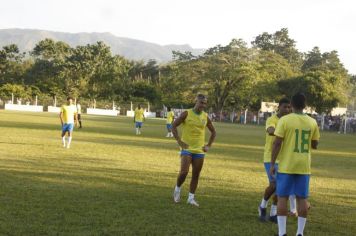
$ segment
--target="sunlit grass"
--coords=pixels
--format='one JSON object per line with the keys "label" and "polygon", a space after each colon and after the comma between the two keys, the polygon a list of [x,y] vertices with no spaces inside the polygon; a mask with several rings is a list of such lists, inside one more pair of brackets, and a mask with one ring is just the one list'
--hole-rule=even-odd
{"label": "sunlit grass", "polygon": [[[264,139],[263,127],[226,124],[216,124],[218,135],[216,143],[207,156],[196,197],[202,206],[198,209],[192,208],[183,202],[177,205],[172,203],[171,196],[179,166],[178,148],[174,140],[165,138],[165,121],[157,119],[147,120],[144,126],[142,136],[134,135],[133,119],[122,117],[83,116],[84,130],[75,130],[71,150],[63,149],[61,145],[59,119],[57,115],[45,113],[21,113],[0,111],[0,234],[9,235],[272,235],[277,232],[277,226],[270,223],[264,224],[257,221],[257,207],[262,196],[262,191],[267,183],[262,162]],[[330,133],[322,133],[320,148],[313,154],[313,174],[310,187],[312,208],[306,227],[306,235],[356,235],[356,136]],[[295,235],[296,219],[288,219],[288,235]],[[183,201],[187,196],[188,183],[183,188]]]}

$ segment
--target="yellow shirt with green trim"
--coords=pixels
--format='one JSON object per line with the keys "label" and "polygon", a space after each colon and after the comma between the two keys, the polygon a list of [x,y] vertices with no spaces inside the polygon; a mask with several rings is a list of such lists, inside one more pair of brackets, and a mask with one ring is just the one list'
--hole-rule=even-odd
{"label": "yellow shirt with green trim", "polygon": [[167,114],[167,124],[172,124],[174,119],[174,112],[173,111],[169,111]]}
{"label": "yellow shirt with green trim", "polygon": [[134,114],[135,118],[135,122],[143,122],[144,118],[144,112],[143,108],[140,109],[136,108]]}
{"label": "yellow shirt with green trim", "polygon": [[[264,155],[264,163],[266,163],[271,162],[272,150],[275,137],[274,135],[269,135],[269,132],[268,134],[267,129],[271,127],[276,128],[279,118],[276,114],[274,114],[266,120],[266,124],[265,128],[266,134],[265,140]],[[278,162],[278,158],[276,162],[277,164]]]}
{"label": "yellow shirt with green trim", "polygon": [[205,144],[205,129],[207,124],[208,118],[208,117],[207,113],[203,111],[199,114],[196,113],[192,110],[194,109],[191,109],[187,110],[188,113],[186,118],[182,126],[182,141],[186,143],[189,147],[186,150],[192,153],[197,154],[202,154],[204,153],[203,148]]}
{"label": "yellow shirt with green trim", "polygon": [[75,105],[62,105],[60,111],[61,113],[62,111],[63,122],[67,124],[72,123],[70,124],[74,124],[74,116],[77,112],[77,109]]}
{"label": "yellow shirt with green trim", "polygon": [[279,159],[278,173],[297,174],[311,174],[311,140],[319,140],[320,136],[319,129],[316,120],[312,118],[305,114],[292,113],[281,118],[278,123],[275,131],[275,135],[284,139],[279,153],[277,159]]}

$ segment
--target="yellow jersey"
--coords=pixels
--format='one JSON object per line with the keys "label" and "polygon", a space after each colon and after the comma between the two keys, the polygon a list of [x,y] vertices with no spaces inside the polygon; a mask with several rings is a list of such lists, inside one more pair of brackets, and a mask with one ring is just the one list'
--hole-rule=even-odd
{"label": "yellow jersey", "polygon": [[[275,136],[271,135],[267,132],[267,129],[270,127],[276,128],[279,118],[276,114],[274,114],[266,120],[266,124],[265,128],[266,134],[265,140],[264,155],[264,162],[266,163],[271,162],[271,160],[273,144],[275,140]],[[278,160],[278,158],[276,161],[277,164]]]}
{"label": "yellow jersey", "polygon": [[144,118],[144,112],[143,108],[140,109],[136,108],[134,113],[135,121],[136,122],[143,122]]}
{"label": "yellow jersey", "polygon": [[279,159],[279,163],[278,172],[282,173],[293,174],[311,174],[311,140],[319,140],[320,136],[319,129],[316,120],[312,118],[305,114],[292,113],[281,118],[278,123],[275,131],[275,135],[284,139],[279,153],[277,159]]}
{"label": "yellow jersey", "polygon": [[63,121],[64,123],[69,124],[69,123],[74,124],[74,116],[77,112],[77,109],[75,105],[62,105],[60,111],[62,113]]}
{"label": "yellow jersey", "polygon": [[172,124],[174,119],[174,113],[175,112],[171,111],[167,113],[167,124]]}
{"label": "yellow jersey", "polygon": [[186,143],[189,146],[187,150],[188,151],[195,154],[202,154],[204,153],[203,148],[205,144],[205,129],[207,124],[208,118],[207,113],[203,111],[199,114],[196,113],[192,110],[194,109],[191,109],[187,110],[188,113],[182,127],[182,141]]}

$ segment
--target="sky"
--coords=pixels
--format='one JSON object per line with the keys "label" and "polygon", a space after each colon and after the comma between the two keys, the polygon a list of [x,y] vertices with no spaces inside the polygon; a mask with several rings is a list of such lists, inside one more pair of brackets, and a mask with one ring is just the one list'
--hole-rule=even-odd
{"label": "sky", "polygon": [[288,28],[290,37],[296,41],[297,48],[303,52],[310,51],[314,46],[318,46],[322,52],[337,50],[341,60],[350,73],[356,74],[356,3],[350,0],[228,0],[0,0],[0,29],[15,28],[37,29],[75,33],[82,32],[109,32],[117,36],[137,39],[163,45],[170,44],[188,44],[195,48],[209,48],[218,44],[226,45],[234,38],[240,38],[249,43],[258,35],[264,32],[273,33],[282,28]]}

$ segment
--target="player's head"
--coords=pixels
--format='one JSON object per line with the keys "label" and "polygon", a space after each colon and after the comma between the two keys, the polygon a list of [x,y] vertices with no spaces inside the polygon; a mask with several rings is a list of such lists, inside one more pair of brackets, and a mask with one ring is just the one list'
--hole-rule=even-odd
{"label": "player's head", "polygon": [[69,96],[67,98],[67,102],[68,104],[72,104],[73,102],[73,98]]}
{"label": "player's head", "polygon": [[138,104],[138,109],[141,109],[141,104]]}
{"label": "player's head", "polygon": [[206,108],[207,104],[207,97],[203,94],[199,94],[196,96],[195,103],[196,101],[194,109],[198,111],[202,111]]}
{"label": "player's head", "polygon": [[171,111],[171,107],[167,107],[167,111]]}
{"label": "player's head", "polygon": [[291,104],[293,108],[293,109],[298,110],[303,110],[306,106],[306,98],[304,94],[302,93],[296,93],[296,94],[292,96]]}
{"label": "player's head", "polygon": [[290,113],[290,100],[287,98],[284,98],[280,99],[278,108],[278,112],[280,116],[282,116],[286,115]]}

